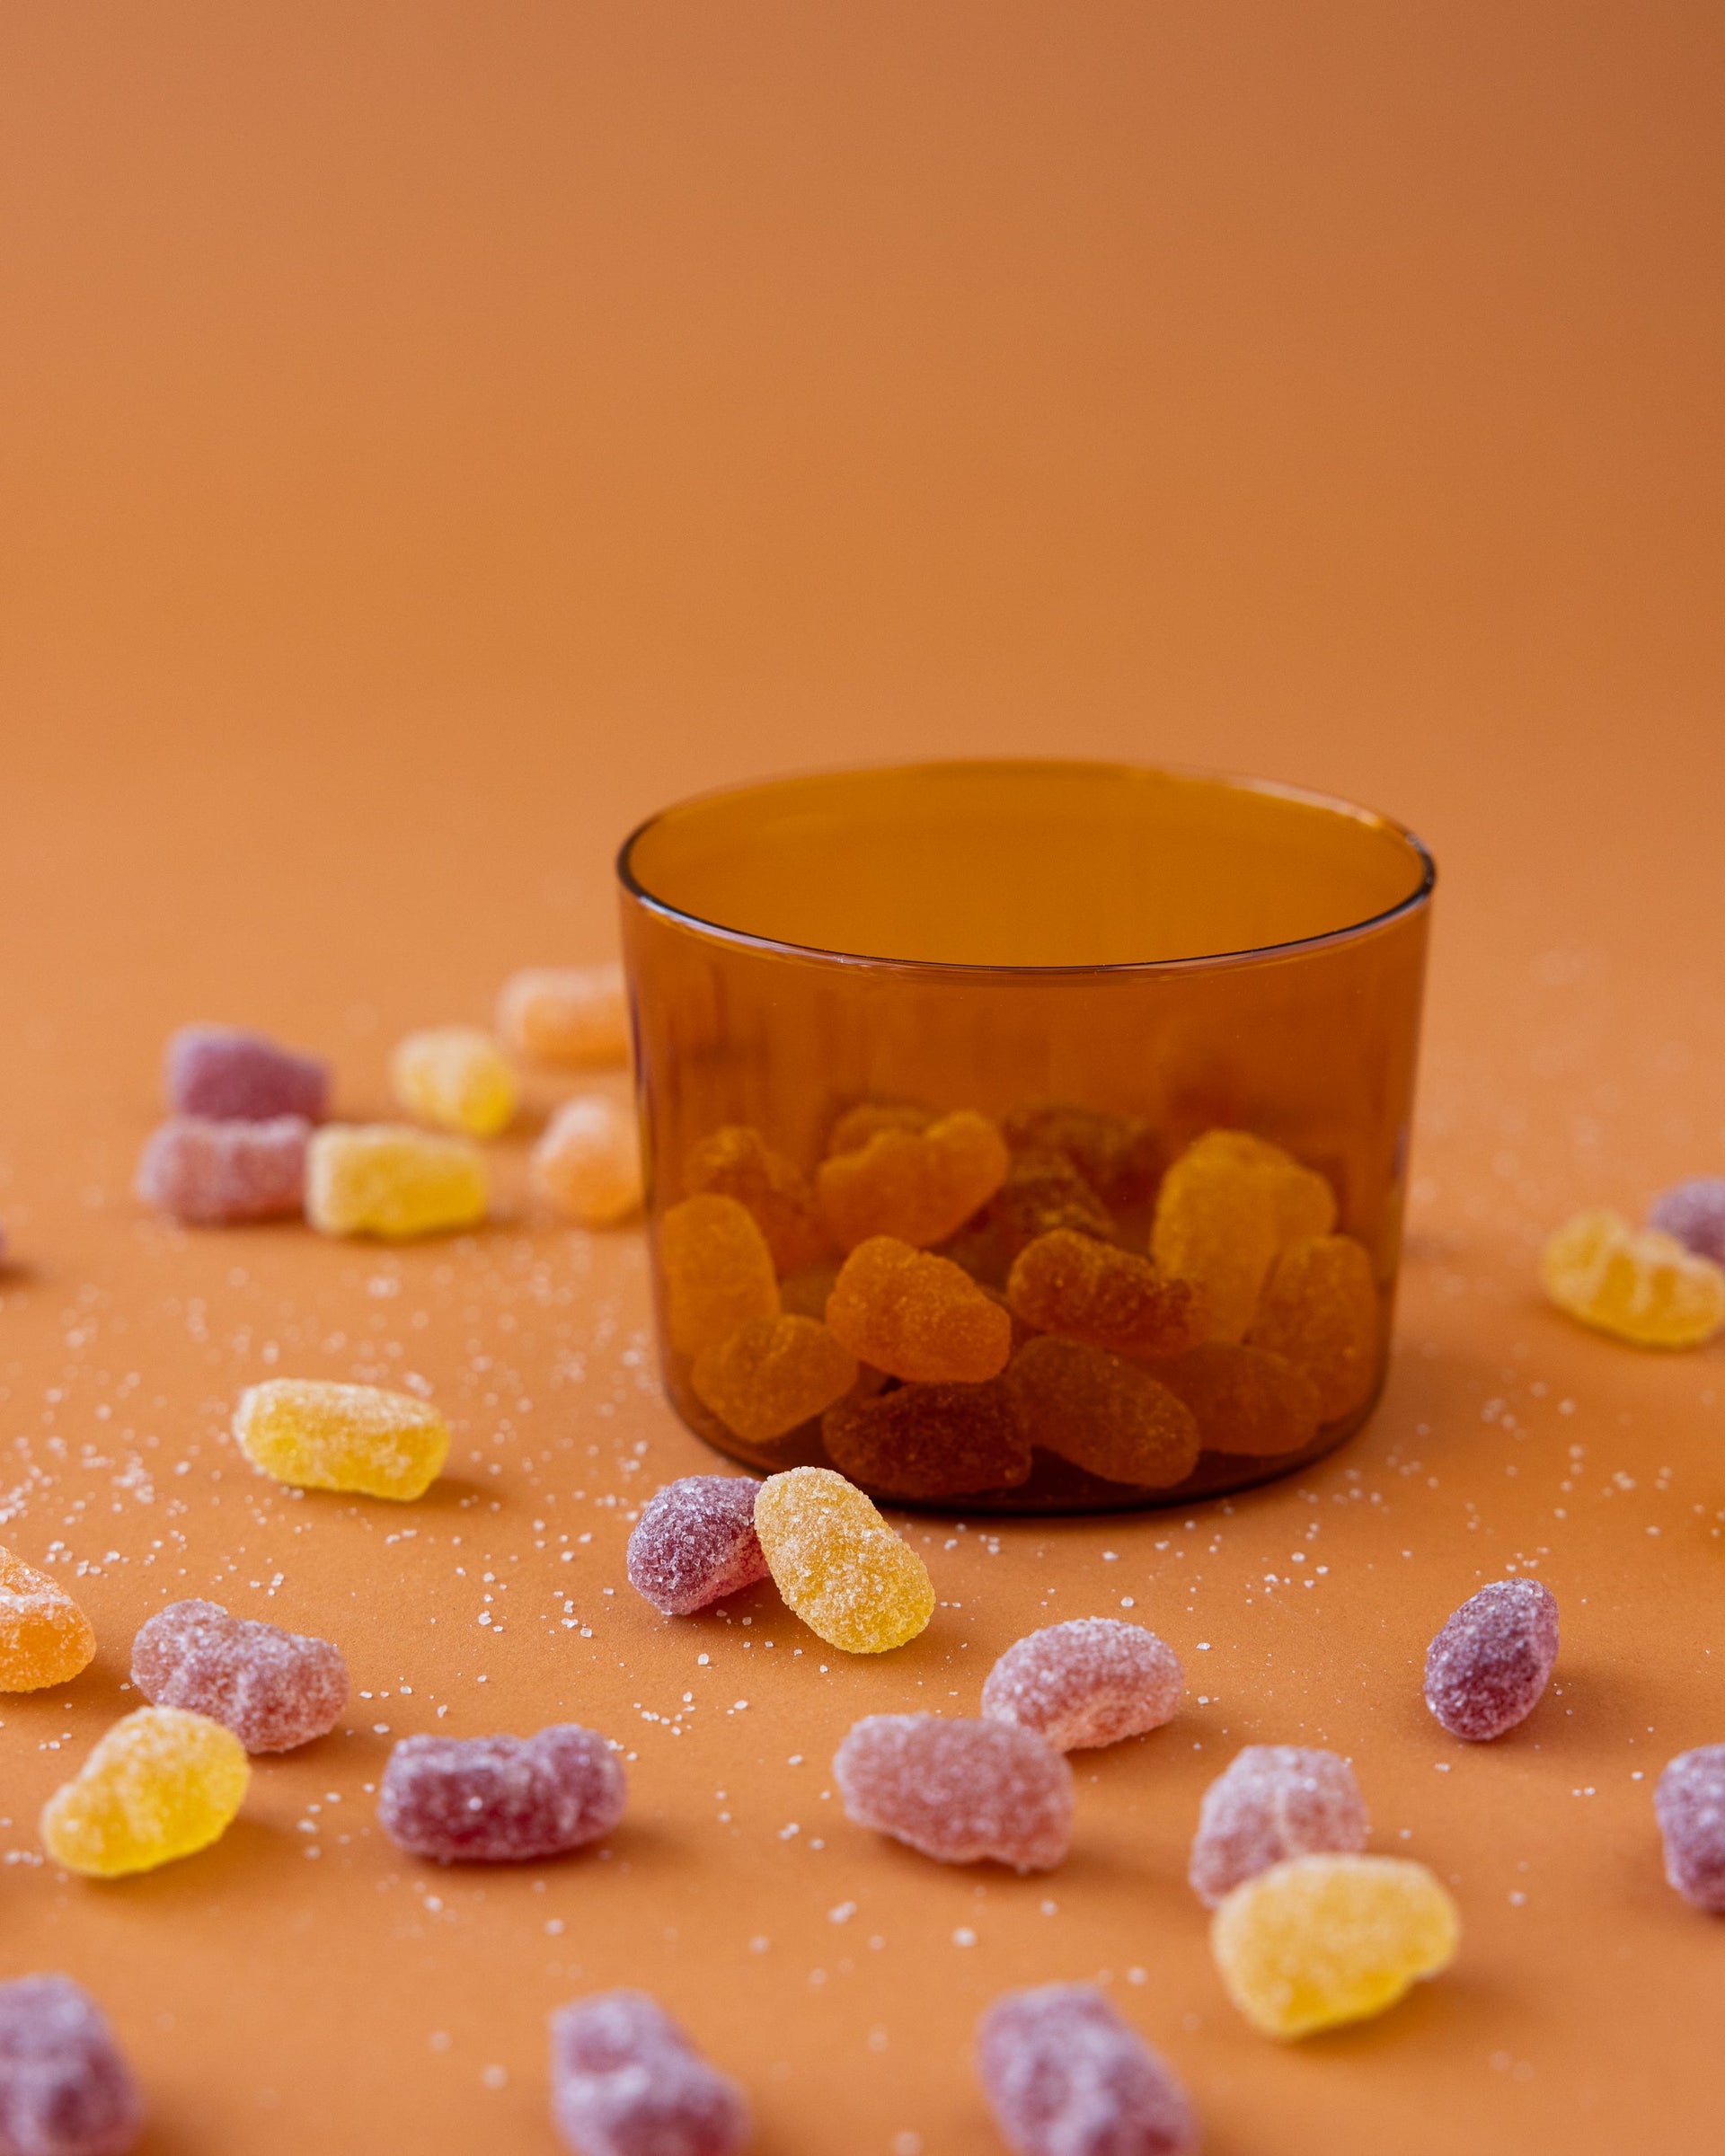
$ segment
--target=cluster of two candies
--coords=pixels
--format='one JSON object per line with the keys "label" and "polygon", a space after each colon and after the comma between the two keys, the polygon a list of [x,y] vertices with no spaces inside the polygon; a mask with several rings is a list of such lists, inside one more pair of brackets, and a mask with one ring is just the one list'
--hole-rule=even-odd
{"label": "cluster of two candies", "polygon": [[1680,1348],[1702,1345],[1725,1325],[1725,1178],[1697,1178],[1677,1184],[1657,1199],[1641,1230],[1612,1210],[1580,1213],[1552,1233],[1542,1255],[1542,1280],[1551,1300],[1567,1313],[1607,1334],[1640,1346]]}

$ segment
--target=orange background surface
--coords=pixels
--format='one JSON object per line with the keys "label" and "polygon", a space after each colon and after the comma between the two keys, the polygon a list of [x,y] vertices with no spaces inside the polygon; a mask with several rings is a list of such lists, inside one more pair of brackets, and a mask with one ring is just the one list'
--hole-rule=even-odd
{"label": "orange background surface", "polygon": [[[967,2064],[975,2015],[1008,1984],[1096,1977],[1187,2079],[1215,2152],[1712,2150],[1724,1934],[1663,1886],[1649,1790],[1670,1754],[1724,1736],[1722,1350],[1652,1358],[1587,1336],[1540,1305],[1530,1267],[1553,1220],[1725,1164],[1721,959],[1721,17],[1704,5],[643,4],[82,4],[0,19],[0,1204],[18,1262],[0,1281],[0,1534],[75,1587],[103,1647],[65,1692],[4,1703],[0,1971],[66,1968],[106,2000],[151,2094],[150,2152],[546,2149],[543,2015],[570,1995],[622,1981],[655,1990],[756,2095],[762,2155],[978,2156],[996,2146]],[[386,1047],[410,1024],[482,1017],[511,967],[606,952],[614,842],[661,800],[738,776],[860,758],[976,752],[1091,754],[1247,769],[1363,799],[1413,823],[1444,869],[1396,1369],[1377,1418],[1346,1454],[1292,1483],[1189,1514],[1049,1525],[913,1523],[943,1606],[910,1649],[841,1665],[760,1590],[700,1621],[661,1623],[622,1582],[628,1515],[656,1482],[707,1464],[656,1394],[639,1239],[557,1229],[519,1198],[524,1139],[503,1147],[506,1218],[474,1238],[387,1251],[282,1230],[190,1235],[143,1216],[128,1192],[168,1029],[198,1016],[252,1022],[335,1056],[345,1110],[380,1109]],[[1418,1854],[1454,1884],[1466,1929],[1456,1969],[1376,2025],[1284,2049],[1252,2036],[1220,1993],[1182,1866],[1201,1788],[1245,1740],[1326,1742],[1355,1756],[1384,1849]],[[1082,1763],[1074,1854],[1051,1879],[941,1869],[847,1825],[827,1791],[834,1743],[866,1710],[971,1704],[992,1656],[1035,1622],[1124,1604],[1186,1658],[1193,1696],[1166,1731]],[[207,1856],[106,1887],[41,1866],[35,1810],[119,1710],[132,1628],[185,1593],[336,1637],[356,1674],[355,1732],[260,1769],[242,1822]],[[562,1717],[625,1739],[634,1798],[607,1851],[519,1873],[438,1872],[381,1839],[366,1790],[403,1731],[524,1729]],[[459,1427],[451,1478],[412,1511],[286,1494],[252,1476],[224,1433],[236,1391],[270,1372],[384,1379],[425,1377]],[[1426,1639],[1455,1602],[1513,1566],[1550,1580],[1564,1613],[1558,1685],[1523,1730],[1483,1750],[1444,1739],[1417,1687]]]}

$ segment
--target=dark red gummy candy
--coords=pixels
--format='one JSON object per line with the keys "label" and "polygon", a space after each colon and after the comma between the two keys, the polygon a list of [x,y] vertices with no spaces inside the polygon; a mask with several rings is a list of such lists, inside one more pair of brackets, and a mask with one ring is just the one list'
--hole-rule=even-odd
{"label": "dark red gummy candy", "polygon": [[323,1062],[281,1047],[263,1036],[225,1026],[200,1024],[183,1027],[170,1038],[165,1055],[164,1088],[170,1109],[182,1116],[261,1122],[292,1114],[316,1124],[328,1116],[331,1070]]}
{"label": "dark red gummy candy", "polygon": [[1664,1842],[1667,1878],[1672,1886],[1695,1906],[1714,1913],[1725,1912],[1725,1744],[1693,1749],[1674,1758],[1664,1770],[1655,1791],[1655,1809]]}
{"label": "dark red gummy candy", "polygon": [[578,1725],[556,1725],[527,1739],[504,1735],[466,1740],[427,1735],[398,1741],[385,1768],[377,1802],[380,1823],[398,1846],[444,1861],[516,1862],[562,1854],[606,1833],[624,1815],[627,1786],[622,1767],[606,1738]]}
{"label": "dark red gummy candy", "polygon": [[0,2156],[122,2156],[133,2148],[143,2125],[143,2106],[138,2088],[100,2008],[78,1984],[61,1975],[37,1975],[0,1984]]}
{"label": "dark red gummy candy", "polygon": [[341,1719],[349,1697],[349,1676],[342,1657],[332,1643],[261,1622],[230,1617],[221,1606],[199,1599],[170,1604],[141,1627],[132,1645],[132,1681],[152,1704],[199,1712],[228,1727],[250,1753],[287,1751],[328,1733]]}
{"label": "dark red gummy candy", "polygon": [[637,1591],[665,1615],[686,1615],[766,1577],[769,1571],[754,1527],[754,1507],[758,1484],[742,1476],[690,1476],[661,1487],[650,1500],[630,1538],[626,1557],[627,1576]]}
{"label": "dark red gummy candy", "polygon": [[647,1993],[619,1989],[577,2001],[553,2015],[551,2024],[551,2071],[553,2119],[566,2147],[577,2156],[738,2156],[750,2139],[751,2118],[742,2089],[701,2057],[678,2025]]}
{"label": "dark red gummy candy", "polygon": [[978,2076],[1007,2144],[1021,2156],[1187,2156],[1198,2147],[1198,2126],[1188,2098],[1171,2069],[1091,1984],[1058,1984],[1004,1994],[984,2016],[978,2029]]}
{"label": "dark red gummy candy", "polygon": [[1449,1733],[1473,1742],[1492,1739],[1525,1719],[1537,1703],[1550,1678],[1559,1648],[1558,1606],[1549,1589],[1534,1579],[1512,1579],[1488,1584],[1454,1613],[1431,1642],[1427,1658],[1423,1692],[1431,1712]]}

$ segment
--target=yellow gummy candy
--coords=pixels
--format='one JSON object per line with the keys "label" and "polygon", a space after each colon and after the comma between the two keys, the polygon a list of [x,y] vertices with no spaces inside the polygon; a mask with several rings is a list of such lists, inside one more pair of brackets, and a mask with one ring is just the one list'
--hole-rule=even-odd
{"label": "yellow gummy candy", "polygon": [[172,1708],[149,1707],[126,1716],[102,1737],[80,1772],[50,1798],[40,1816],[40,1839],[54,1862],[91,1878],[112,1878],[149,1869],[194,1853],[218,1840],[239,1810],[249,1783],[250,1767],[243,1745],[230,1730],[205,1716]]}
{"label": "yellow gummy candy", "polygon": [[438,1127],[481,1137],[491,1136],[504,1129],[515,1115],[519,1091],[515,1072],[494,1039],[479,1029],[449,1027],[411,1033],[397,1045],[391,1058],[391,1082],[397,1100],[408,1112]]}
{"label": "yellow gummy candy", "polygon": [[926,1628],[936,1603],[932,1583],[924,1562],[889,1526],[865,1494],[831,1470],[804,1466],[766,1479],[756,1496],[755,1525],[772,1577],[787,1604],[818,1637],[848,1653],[878,1653],[902,1646]]}
{"label": "yellow gummy candy", "polygon": [[1237,1342],[1246,1332],[1266,1277],[1278,1251],[1295,1240],[1327,1234],[1335,1219],[1335,1201],[1327,1181],[1273,1144],[1245,1132],[1212,1131],[1193,1143],[1169,1168],[1159,1190],[1150,1254],[1163,1275],[1191,1283],[1199,1292],[1208,1312],[1209,1339]]}
{"label": "yellow gummy candy", "polygon": [[310,1380],[267,1380],[243,1393],[234,1418],[234,1435],[252,1462],[278,1481],[298,1487],[350,1491],[403,1501],[420,1498],[446,1463],[451,1442],[448,1427],[436,1408],[416,1397],[372,1386]]}
{"label": "yellow gummy candy", "polygon": [[1568,1313],[1610,1335],[1643,1346],[1685,1348],[1706,1341],[1725,1321],[1725,1271],[1660,1231],[1637,1230],[1614,1212],[1601,1210],[1581,1214],[1555,1232],[1545,1246],[1541,1267],[1543,1284],[1552,1301]]}
{"label": "yellow gummy candy", "polygon": [[748,1209],[733,1197],[706,1192],[668,1208],[659,1225],[659,1260],[668,1338],[674,1351],[692,1357],[723,1340],[754,1319],[778,1315],[780,1296],[772,1255],[763,1233]]}
{"label": "yellow gummy candy", "polygon": [[95,1635],[84,1613],[55,1580],[0,1548],[0,1692],[26,1692],[68,1682],[90,1664],[96,1648]]}
{"label": "yellow gummy candy", "polygon": [[342,1235],[370,1234],[394,1240],[473,1225],[485,1216],[488,1182],[483,1158],[476,1147],[464,1139],[432,1135],[402,1125],[327,1125],[313,1133],[307,1153],[305,1210],[310,1224],[325,1233]]}
{"label": "yellow gummy candy", "polygon": [[1216,1909],[1210,1930],[1213,1957],[1233,2001],[1250,2022],[1266,2033],[1288,2038],[1376,2014],[1398,2001],[1414,1983],[1438,1974],[1454,1958],[1459,1938],[1459,1916],[1450,1895],[1427,1868],[1411,1860],[1365,1855],[1322,1854],[1295,1858],[1273,1866],[1234,1888]]}

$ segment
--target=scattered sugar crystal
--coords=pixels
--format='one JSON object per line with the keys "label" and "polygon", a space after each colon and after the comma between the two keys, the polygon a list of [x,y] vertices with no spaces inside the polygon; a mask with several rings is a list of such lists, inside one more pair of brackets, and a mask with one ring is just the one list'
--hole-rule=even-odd
{"label": "scattered sugar crystal", "polygon": [[184,1027],[170,1038],[165,1055],[164,1088],[168,1108],[177,1115],[220,1120],[263,1122],[291,1115],[319,1123],[328,1115],[331,1075],[326,1063],[284,1048],[262,1036],[239,1029],[203,1024]]}
{"label": "scattered sugar crystal", "polygon": [[552,2108],[555,2125],[571,2156],[739,2156],[752,2135],[748,2101],[739,2085],[703,2059],[681,2028],[651,1997],[638,1991],[616,1990],[574,2002],[551,2016]]}
{"label": "scattered sugar crystal", "polygon": [[686,1615],[766,1577],[768,1569],[755,1527],[756,1483],[748,1477],[711,1475],[685,1477],[659,1489],[646,1506],[629,1539],[626,1560],[628,1577],[638,1592],[665,1615]]}
{"label": "scattered sugar crystal", "polygon": [[303,1212],[307,1145],[312,1126],[303,1116],[289,1115],[261,1122],[178,1116],[160,1125],[145,1144],[134,1180],[137,1197],[155,1209],[192,1224],[229,1224],[296,1216]]}
{"label": "scattered sugar crystal", "polygon": [[922,1714],[868,1716],[853,1726],[835,1756],[834,1772],[847,1814],[857,1824],[883,1832],[943,1862],[968,1863],[990,1858],[1024,1871],[1051,1869],[1065,1858],[1075,1802],[1071,1772],[1064,1757],[1032,1732],[1010,1723]]}
{"label": "scattered sugar crystal", "polygon": [[1131,2028],[1094,1986],[1084,1984],[1056,1984],[1004,1994],[985,2013],[978,2031],[978,2075],[1002,2134],[1018,2156],[1193,2156],[1199,2143],[1197,2122],[1185,2091],[1165,2062]]}
{"label": "scattered sugar crystal", "polygon": [[1655,1789],[1655,1810],[1664,1842],[1667,1878],[1670,1885],[1694,1906],[1714,1913],[1725,1912],[1725,1745],[1713,1745],[1681,1754],[1667,1765]]}
{"label": "scattered sugar crystal", "polygon": [[143,2127],[143,2105],[136,2081],[99,2006],[78,1984],[62,1975],[31,1975],[0,1984],[0,2150],[6,2156],[123,2156],[134,2147]]}
{"label": "scattered sugar crystal", "polygon": [[348,1673],[339,1650],[327,1641],[261,1622],[230,1617],[221,1606],[206,1601],[190,1600],[171,1604],[145,1623],[133,1639],[131,1679],[153,1704],[186,1709],[207,1716],[232,1730],[250,1753],[287,1751],[326,1734],[336,1726],[349,1696]]}
{"label": "scattered sugar crystal", "polygon": [[1527,1718],[1546,1689],[1560,1646],[1556,1600],[1541,1581],[1520,1578],[1488,1584],[1455,1612],[1430,1642],[1423,1689],[1429,1710],[1450,1734],[1473,1742],[1493,1739]]}
{"label": "scattered sugar crystal", "polygon": [[607,1833],[622,1816],[627,1794],[624,1772],[604,1736],[573,1724],[552,1726],[526,1740],[507,1735],[465,1739],[432,1736],[408,1736],[394,1745],[377,1797],[379,1820],[391,1839],[408,1851],[444,1861],[521,1861],[562,1854]]}
{"label": "scattered sugar crystal", "polygon": [[1016,1642],[997,1660],[984,1684],[981,1703],[984,1717],[1028,1727],[1061,1752],[1110,1744],[1156,1728],[1172,1719],[1184,1691],[1183,1669],[1171,1648],[1145,1628],[1114,1620],[1091,1618],[1070,1621],[1037,1630]]}
{"label": "scattered sugar crystal", "polygon": [[1365,1848],[1370,1823],[1353,1771],[1346,1760],[1325,1749],[1254,1745],[1244,1748],[1206,1791],[1189,1863],[1189,1883],[1206,1905],[1214,1906],[1242,1882],[1287,1859],[1322,1852],[1354,1852]]}

